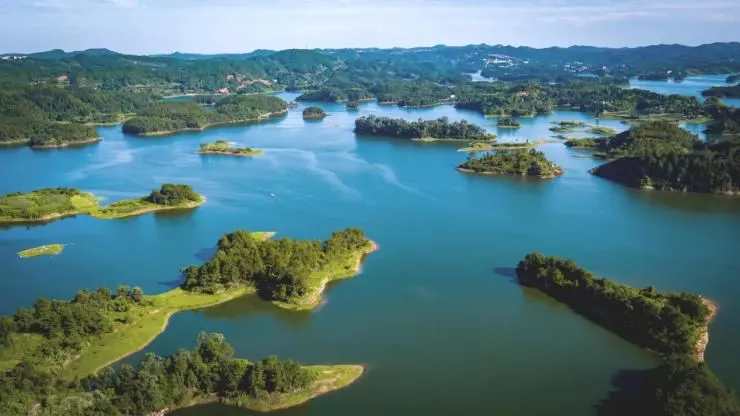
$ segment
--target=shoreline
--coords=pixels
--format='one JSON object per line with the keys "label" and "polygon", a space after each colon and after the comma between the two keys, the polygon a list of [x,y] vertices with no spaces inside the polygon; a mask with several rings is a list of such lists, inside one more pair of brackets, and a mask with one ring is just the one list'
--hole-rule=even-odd
{"label": "shoreline", "polygon": [[475,174],[489,176],[512,177],[528,177],[540,179],[553,179],[565,173],[565,170],[561,168],[557,168],[557,172],[554,174],[545,176],[537,175],[512,175],[493,172],[489,171],[479,172],[473,171],[475,170],[459,167],[457,167],[456,170],[463,173],[471,174]]}
{"label": "shoreline", "polygon": [[43,149],[62,148],[83,146],[85,145],[97,143],[103,141],[102,137],[96,137],[81,141],[69,142],[60,144],[50,145],[31,145],[30,147],[33,149]]}
{"label": "shoreline", "polygon": [[[146,341],[136,348],[121,354],[114,358],[105,362],[94,369],[91,374],[96,374],[101,370],[110,366],[145,349],[157,338],[166,331],[171,319],[175,314],[191,310],[203,309],[221,304],[242,296],[246,296],[252,294],[251,289],[242,287],[234,290],[234,292],[213,302],[198,305],[191,307],[188,304],[181,308],[173,310],[169,310],[164,314],[162,324],[159,330],[151,335]],[[152,295],[152,298],[163,297],[182,289],[177,288],[157,295]],[[149,313],[145,318],[158,314],[162,311],[159,309]],[[110,334],[114,336],[115,332]]]}
{"label": "shoreline", "polygon": [[157,205],[122,214],[118,214],[108,215],[93,211],[88,214],[92,217],[99,219],[118,219],[139,216],[148,213],[153,212],[183,209],[193,209],[205,203],[207,199],[201,195],[201,201],[193,201],[183,205],[175,205],[171,206],[163,205]]}
{"label": "shoreline", "polygon": [[719,309],[719,305],[715,302],[706,298],[702,297],[703,304],[708,308],[709,312],[699,337],[695,345],[695,349],[692,358],[699,363],[703,363],[705,359],[704,355],[709,342],[709,327],[714,318],[717,316]]}
{"label": "shoreline", "polygon": [[256,118],[214,123],[208,124],[202,127],[178,129],[174,130],[158,131],[139,133],[130,133],[123,130],[123,134],[140,137],[147,137],[168,136],[188,132],[201,132],[213,128],[225,126],[247,124],[261,121],[280,115],[287,114],[288,108],[282,111],[262,114]]}
{"label": "shoreline", "polygon": [[257,156],[263,154],[263,151],[254,149],[256,150],[250,153],[240,153],[224,151],[202,151],[200,150],[195,153],[205,155],[220,155],[229,156],[246,157],[250,157]]}
{"label": "shoreline", "polygon": [[357,364],[338,365],[309,365],[301,366],[305,369],[312,370],[323,376],[318,378],[307,389],[285,393],[273,393],[263,400],[244,395],[231,399],[218,397],[212,394],[192,398],[183,405],[163,409],[158,412],[154,412],[151,416],[162,416],[181,409],[212,403],[219,403],[237,407],[255,412],[264,413],[296,407],[306,403],[320,396],[349,386],[358,380],[365,372],[365,366]]}
{"label": "shoreline", "polygon": [[358,253],[352,255],[360,254],[354,262],[352,269],[352,273],[347,273],[337,274],[331,277],[327,277],[323,278],[312,292],[298,301],[301,303],[290,303],[278,301],[270,301],[274,305],[284,309],[296,311],[305,311],[313,309],[321,305],[322,296],[328,283],[334,281],[354,277],[360,273],[362,264],[367,256],[375,251],[379,250],[380,246],[375,241],[368,239],[369,246]]}

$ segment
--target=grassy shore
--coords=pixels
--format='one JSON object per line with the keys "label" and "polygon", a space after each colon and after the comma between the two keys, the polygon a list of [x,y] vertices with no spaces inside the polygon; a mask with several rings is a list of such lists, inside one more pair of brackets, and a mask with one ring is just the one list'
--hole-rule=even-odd
{"label": "grassy shore", "polygon": [[20,258],[24,258],[40,256],[55,255],[61,254],[64,249],[65,245],[63,244],[52,244],[28,249],[20,251],[17,253]]}
{"label": "grassy shore", "polygon": [[221,140],[212,143],[207,143],[201,144],[200,149],[195,153],[202,154],[223,155],[247,157],[259,155],[263,153],[261,150],[247,147],[243,148],[234,148],[231,143]]}
{"label": "grassy shore", "polygon": [[273,301],[272,303],[277,306],[285,309],[297,311],[304,311],[313,309],[317,307],[321,304],[322,294],[327,284],[332,281],[353,277],[360,272],[362,262],[367,255],[379,249],[378,244],[369,239],[366,246],[362,249],[350,254],[342,260],[333,262],[323,269],[312,273],[307,283],[309,288],[309,293],[305,296],[299,299],[294,299],[291,303],[285,302]]}
{"label": "grassy shore", "polygon": [[184,291],[179,288],[160,294],[146,297],[149,305],[129,311],[125,315],[125,322],[116,322],[114,331],[90,343],[78,357],[67,364],[62,372],[70,378],[81,377],[94,373],[118,361],[143,349],[165,330],[171,316],[178,312],[209,307],[255,292],[253,288],[243,287],[212,295]]}
{"label": "grassy shore", "polygon": [[143,198],[138,198],[119,201],[107,206],[99,206],[98,197],[90,193],[82,193],[70,196],[59,195],[45,196],[45,189],[31,193],[0,196],[0,207],[7,207],[11,208],[27,206],[29,204],[34,204],[40,207],[59,206],[59,211],[50,213],[34,218],[28,218],[22,215],[14,216],[0,216],[0,224],[21,224],[44,223],[67,217],[86,214],[99,219],[117,219],[140,215],[151,212],[169,210],[192,209],[206,202],[206,198],[201,196],[200,201],[190,201],[186,203],[175,205],[161,205],[150,202]]}

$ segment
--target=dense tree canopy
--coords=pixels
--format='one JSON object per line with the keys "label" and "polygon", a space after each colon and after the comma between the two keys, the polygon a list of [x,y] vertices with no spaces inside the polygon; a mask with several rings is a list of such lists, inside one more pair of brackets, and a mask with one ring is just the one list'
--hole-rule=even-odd
{"label": "dense tree canopy", "polygon": [[202,197],[192,189],[189,185],[175,184],[166,183],[162,185],[160,189],[152,191],[150,195],[144,199],[149,202],[160,205],[180,205],[188,203],[201,201]]}
{"label": "dense tree canopy", "polygon": [[342,231],[334,232],[330,239],[324,241],[281,239],[260,241],[246,231],[239,231],[225,235],[218,243],[218,250],[212,258],[201,266],[191,266],[183,270],[184,280],[183,289],[211,293],[215,293],[229,287],[247,285],[255,288],[263,299],[287,302],[307,295],[309,288],[308,281],[313,273],[320,272],[328,267],[367,246],[368,241],[361,230],[349,228]]}
{"label": "dense tree canopy", "polygon": [[652,288],[638,289],[598,278],[572,261],[531,252],[519,263],[516,270],[518,279],[522,284],[536,288],[558,300],[567,304],[578,313],[613,331],[627,340],[665,355],[682,355],[689,356],[695,353],[696,345],[702,330],[706,324],[709,312],[699,296],[685,293],[661,293]]}
{"label": "dense tree canopy", "polygon": [[130,134],[152,134],[173,132],[189,129],[203,129],[215,125],[256,121],[274,114],[281,113],[287,110],[287,103],[279,98],[273,96],[252,95],[248,96],[230,96],[217,101],[213,109],[207,109],[193,102],[162,102],[154,103],[138,113],[137,117],[127,120],[123,125],[123,132]]}
{"label": "dense tree canopy", "polygon": [[316,106],[309,106],[304,109],[302,113],[303,118],[323,118],[327,116],[326,112],[321,108]]}
{"label": "dense tree canopy", "polygon": [[163,357],[150,353],[135,367],[129,364],[108,368],[97,374],[75,383],[66,383],[55,374],[41,367],[24,363],[0,377],[0,414],[14,415],[27,414],[35,402],[39,403],[34,414],[50,416],[63,414],[69,416],[97,416],[101,415],[142,416],[187,403],[190,399],[215,397],[228,400],[243,397],[263,399],[273,394],[287,393],[305,390],[315,379],[317,375],[291,360],[280,361],[274,356],[255,362],[233,358],[234,349],[221,334],[200,333],[194,350],[181,350],[169,357]]}
{"label": "dense tree canopy", "polygon": [[561,174],[562,170],[546,158],[544,154],[534,149],[501,149],[479,155],[475,153],[471,153],[467,161],[458,167],[460,169],[477,173],[499,175],[522,176],[534,176],[542,178],[550,178]]}
{"label": "dense tree canopy", "polygon": [[464,140],[495,140],[495,135],[487,133],[485,129],[481,127],[463,120],[451,123],[448,118],[444,117],[434,120],[421,120],[410,122],[403,119],[395,119],[371,115],[365,117],[361,117],[355,120],[355,130],[357,134],[386,136],[407,139],[421,139],[426,138]]}

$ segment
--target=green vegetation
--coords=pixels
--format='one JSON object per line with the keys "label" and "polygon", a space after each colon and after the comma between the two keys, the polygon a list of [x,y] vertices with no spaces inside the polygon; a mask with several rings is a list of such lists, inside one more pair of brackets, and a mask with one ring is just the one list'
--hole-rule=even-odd
{"label": "green vegetation", "polygon": [[349,228],[332,234],[331,238],[325,241],[301,241],[288,239],[260,240],[245,231],[239,231],[225,235],[218,243],[218,251],[209,261],[200,266],[191,266],[183,270],[184,282],[181,287],[185,290],[213,294],[241,287],[254,288],[262,299],[276,302],[280,306],[296,309],[309,309],[318,305],[325,285],[330,281],[355,275],[364,255],[374,250],[376,246],[365,237],[361,230]]}
{"label": "green vegetation", "polygon": [[533,147],[539,144],[539,142],[528,142],[524,143],[514,142],[497,143],[483,142],[472,142],[466,147],[458,149],[458,151],[465,152],[477,152],[491,150],[502,150],[525,149]]}
{"label": "green vegetation", "polygon": [[194,102],[157,102],[139,112],[137,116],[126,121],[123,125],[123,133],[138,135],[162,135],[191,130],[201,130],[220,125],[244,123],[258,121],[274,115],[286,112],[288,107],[286,102],[277,97],[261,95],[251,95],[249,96],[231,96],[218,100],[213,109],[207,109]]}
{"label": "green vegetation", "polygon": [[702,90],[702,95],[706,97],[732,98],[740,98],[740,83],[739,85],[729,86],[715,86],[703,91]]}
{"label": "green vegetation", "polygon": [[304,109],[302,113],[304,119],[321,119],[327,116],[325,111],[319,107],[313,106],[309,106]]}
{"label": "green vegetation", "polygon": [[200,333],[194,350],[181,350],[169,357],[148,354],[136,367],[127,364],[114,368],[108,368],[98,374],[88,376],[81,380],[70,383],[47,369],[23,363],[0,376],[0,397],[5,398],[0,404],[1,414],[26,414],[34,407],[33,413],[48,415],[64,414],[87,415],[148,415],[167,410],[216,400],[256,410],[269,411],[296,405],[319,395],[348,385],[362,374],[362,366],[316,366],[304,367],[292,360],[279,360],[273,356],[255,362],[234,358],[234,350],[221,334]]}
{"label": "green vegetation", "polygon": [[597,149],[601,148],[605,145],[606,139],[604,138],[568,138],[563,144],[568,147],[579,148],[593,149]]}
{"label": "green vegetation", "polygon": [[201,144],[197,153],[202,154],[218,154],[240,156],[253,156],[262,154],[261,150],[251,148],[247,147],[243,148],[236,148],[232,147],[232,144],[226,141],[219,140],[213,143],[209,143]]}
{"label": "green vegetation", "polygon": [[445,117],[434,120],[419,120],[415,122],[409,122],[403,119],[393,119],[385,117],[372,116],[361,117],[355,120],[355,133],[363,135],[376,135],[407,139],[465,140],[476,140],[491,141],[496,139],[495,135],[487,133],[485,129],[479,126],[471,124],[464,120],[456,122],[451,122]]}
{"label": "green vegetation", "polygon": [[126,114],[134,112],[148,104],[151,98],[140,94],[104,92],[81,88],[73,90],[47,85],[36,85],[4,89],[0,93],[0,145],[20,145],[27,144],[33,147],[62,147],[96,142],[100,140],[95,130],[90,124],[108,123],[118,121]]}
{"label": "green vegetation", "polygon": [[706,113],[711,117],[711,121],[706,131],[707,133],[718,134],[729,134],[740,135],[740,109],[724,105],[715,97],[709,97],[705,103]]}
{"label": "green vegetation", "polygon": [[359,103],[355,101],[351,101],[346,104],[346,110],[349,111],[359,111],[360,108]]}
{"label": "green vegetation", "polygon": [[63,244],[52,244],[28,249],[20,251],[17,253],[20,258],[24,258],[40,256],[52,255],[56,255],[61,254],[64,249],[65,245]]}
{"label": "green vegetation", "polygon": [[146,197],[120,201],[104,207],[99,206],[96,197],[91,194],[68,188],[53,188],[43,189],[27,193],[11,193],[0,197],[0,223],[18,223],[45,222],[69,216],[80,214],[88,214],[96,218],[109,219],[123,218],[148,212],[171,209],[193,208],[203,203],[205,199],[196,193],[187,185],[163,184],[160,190],[156,190]]}
{"label": "green vegetation", "polygon": [[640,384],[632,379],[623,391],[613,392],[599,407],[598,415],[611,416],[630,414],[667,416],[680,415],[740,415],[740,405],[733,393],[724,386],[701,361],[708,341],[708,324],[716,309],[714,305],[697,295],[685,293],[661,293],[651,287],[639,289],[598,278],[572,261],[531,252],[519,263],[515,273],[522,284],[535,288],[568,305],[571,309],[631,342],[660,354],[665,361],[657,369],[647,371]]}
{"label": "green vegetation", "polygon": [[673,190],[712,193],[735,193],[740,191],[740,144],[735,140],[703,143],[696,137],[668,121],[650,121],[634,126],[629,130],[610,138],[596,141],[593,147],[609,158],[615,159],[592,170],[595,175],[633,187],[648,189]]}
{"label": "green vegetation", "polygon": [[541,178],[552,178],[563,173],[563,170],[547,159],[543,153],[533,149],[528,150],[497,150],[493,152],[486,153],[480,156],[472,152],[467,161],[459,166],[458,171],[490,175],[525,176],[535,176]]}
{"label": "green vegetation", "polygon": [[707,328],[710,311],[699,296],[685,293],[675,294],[657,292],[654,288],[639,289],[617,284],[605,279],[599,279],[586,270],[578,267],[575,262],[532,253],[519,262],[516,271],[519,281],[524,285],[533,287],[567,304],[576,312],[611,330],[633,343],[667,356],[676,355],[694,356],[703,354],[702,334]]}
{"label": "green vegetation", "polygon": [[91,211],[98,203],[93,195],[69,188],[48,188],[26,193],[10,193],[0,197],[0,223],[46,221]]}
{"label": "green vegetation", "polygon": [[314,91],[306,92],[296,98],[297,101],[317,101],[333,103],[341,102],[367,100],[373,98],[373,94],[361,87],[340,88],[334,87],[327,87]]}
{"label": "green vegetation", "polygon": [[517,120],[512,117],[499,117],[497,121],[497,127],[502,128],[519,128],[522,126],[521,125]]}
{"label": "green vegetation", "polygon": [[593,126],[586,129],[586,133],[600,135],[613,135],[617,133],[615,129],[608,127],[597,126]]}

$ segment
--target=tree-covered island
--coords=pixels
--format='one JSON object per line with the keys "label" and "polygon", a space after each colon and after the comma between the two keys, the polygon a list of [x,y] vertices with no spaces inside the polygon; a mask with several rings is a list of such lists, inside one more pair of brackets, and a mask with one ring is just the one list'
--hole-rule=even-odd
{"label": "tree-covered island", "polygon": [[349,111],[353,112],[355,111],[359,111],[360,107],[359,103],[356,101],[351,101],[346,104],[346,110]]}
{"label": "tree-covered island", "polygon": [[186,209],[195,208],[206,200],[186,185],[164,184],[159,190],[155,190],[145,197],[119,201],[107,206],[99,206],[98,199],[95,195],[70,188],[50,188],[38,190],[27,193],[10,193],[0,197],[0,224],[29,223],[41,223],[75,215],[88,214],[95,218],[112,219],[128,217],[156,211],[176,209]]}
{"label": "tree-covered island", "polygon": [[329,281],[355,276],[363,258],[378,247],[373,242],[367,239],[361,230],[350,228],[332,234],[330,239],[323,241],[305,241],[286,239],[256,239],[247,231],[239,231],[225,235],[218,243],[218,250],[210,260],[201,266],[191,266],[183,270],[184,280],[182,286],[184,290],[211,294],[246,286],[254,289],[261,298],[291,309],[311,309],[320,303],[322,292]]}
{"label": "tree-covered island", "polygon": [[740,98],[740,83],[739,85],[729,86],[715,86],[703,91],[702,90],[702,95],[706,97],[732,98]]}
{"label": "tree-covered island", "polygon": [[403,119],[395,119],[371,115],[365,117],[361,117],[355,120],[355,133],[362,135],[385,136],[395,138],[418,140],[447,140],[492,141],[496,139],[496,135],[488,133],[484,128],[464,121],[451,122],[448,118],[444,117],[434,120],[421,120],[410,122]]}
{"label": "tree-covered island", "polygon": [[132,118],[123,123],[122,129],[124,133],[133,135],[150,136],[167,135],[185,131],[199,131],[216,126],[254,122],[287,112],[288,106],[286,102],[277,97],[266,95],[251,95],[247,96],[228,96],[217,101],[211,110],[193,102],[155,102]]}
{"label": "tree-covered island", "polygon": [[262,154],[262,150],[246,147],[240,148],[236,148],[229,142],[221,140],[211,143],[205,143],[200,145],[200,149],[196,152],[199,154],[227,155],[248,157],[249,156],[254,156]]}
{"label": "tree-covered island", "polygon": [[495,125],[499,128],[511,128],[515,129],[521,127],[521,123],[519,123],[516,119],[512,117],[508,117],[504,116],[505,117],[499,117],[497,120],[497,124]]}
{"label": "tree-covered island", "polygon": [[321,119],[326,118],[327,114],[324,110],[319,107],[315,106],[310,106],[303,109],[302,115],[304,119]]}
{"label": "tree-covered island", "polygon": [[731,139],[705,142],[669,121],[651,121],[638,124],[627,131],[603,140],[570,142],[578,145],[595,149],[602,156],[613,160],[592,169],[594,175],[636,188],[712,193],[733,194],[740,192],[740,142]]}
{"label": "tree-covered island", "polygon": [[572,310],[637,345],[658,353],[664,361],[658,368],[651,370],[644,385],[639,385],[640,394],[619,400],[607,400],[600,414],[647,414],[655,416],[696,415],[740,415],[740,404],[734,394],[722,384],[703,362],[708,339],[708,326],[717,309],[713,303],[697,295],[686,293],[661,293],[651,287],[639,289],[598,278],[572,261],[531,253],[518,263],[516,274],[520,283],[541,291],[553,298],[568,305]]}
{"label": "tree-covered island", "polygon": [[532,176],[544,179],[553,178],[563,173],[562,169],[547,159],[543,153],[534,149],[501,149],[479,155],[475,153],[470,154],[467,161],[457,168],[460,172],[488,175],[519,176]]}

